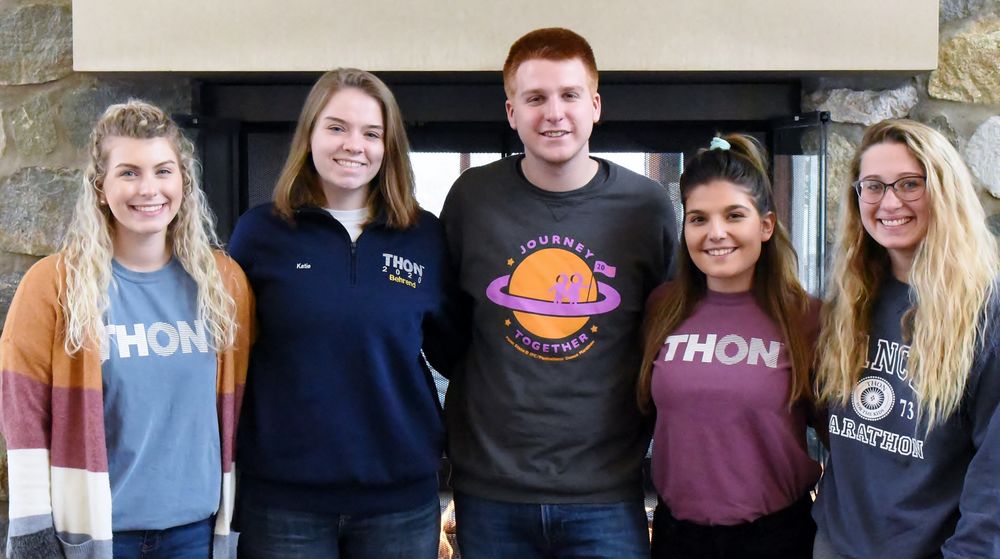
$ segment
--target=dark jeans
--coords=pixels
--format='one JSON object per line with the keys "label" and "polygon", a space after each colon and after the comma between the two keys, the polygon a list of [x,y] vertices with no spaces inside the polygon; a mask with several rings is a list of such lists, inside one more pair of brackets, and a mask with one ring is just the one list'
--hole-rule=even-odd
{"label": "dark jeans", "polygon": [[530,504],[501,502],[455,493],[456,526],[459,549],[463,559],[555,559],[571,558],[646,559],[650,556],[646,515],[642,501],[634,501],[606,504]]}
{"label": "dark jeans", "polygon": [[847,559],[847,558],[837,553],[833,548],[829,539],[822,530],[817,530],[813,551],[812,559]]}
{"label": "dark jeans", "polygon": [[812,501],[807,493],[803,498],[786,508],[748,523],[729,526],[710,526],[674,519],[665,504],[659,503],[654,513],[652,543],[652,558],[657,559],[811,559],[816,526],[810,514]]}
{"label": "dark jeans", "polygon": [[114,559],[208,559],[211,554],[213,535],[213,518],[163,530],[117,531],[113,533],[112,545]]}
{"label": "dark jeans", "polygon": [[242,559],[437,559],[440,536],[440,505],[436,494],[434,499],[414,509],[400,512],[366,515],[325,514],[275,508],[242,496],[239,502],[239,520],[241,533],[237,555]]}

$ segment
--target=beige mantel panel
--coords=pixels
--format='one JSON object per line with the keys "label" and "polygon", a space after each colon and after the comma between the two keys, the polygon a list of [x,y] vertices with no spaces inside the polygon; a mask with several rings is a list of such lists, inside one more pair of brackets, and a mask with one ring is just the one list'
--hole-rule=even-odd
{"label": "beige mantel panel", "polygon": [[78,71],[175,71],[186,72],[319,71],[338,66],[355,66],[376,71],[498,71],[511,41],[537,27],[562,26],[578,31],[592,42],[601,70],[676,71],[932,70],[937,63],[938,1],[929,0],[366,0],[349,2],[318,0],[73,0],[74,69]]}

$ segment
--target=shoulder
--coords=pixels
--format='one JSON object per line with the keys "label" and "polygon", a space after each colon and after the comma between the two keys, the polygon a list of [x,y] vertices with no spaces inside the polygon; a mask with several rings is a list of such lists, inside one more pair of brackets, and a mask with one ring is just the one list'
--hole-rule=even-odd
{"label": "shoulder", "polygon": [[234,296],[243,296],[250,292],[249,284],[246,276],[241,266],[221,249],[215,249],[213,253],[218,271],[228,291]]}
{"label": "shoulder", "polygon": [[66,272],[60,252],[43,258],[31,266],[22,278],[18,286],[17,293],[23,293],[27,296],[51,298],[54,303],[61,285],[64,281]]}
{"label": "shoulder", "polygon": [[237,229],[251,225],[258,226],[265,223],[280,223],[282,220],[275,210],[273,203],[268,202],[251,208],[241,215],[237,222]]}
{"label": "shoulder", "polygon": [[510,156],[481,166],[472,167],[461,173],[452,188],[452,192],[461,195],[474,191],[480,191],[486,189],[493,190],[498,182],[503,183],[516,177],[515,166],[518,156]]}
{"label": "shoulder", "polygon": [[662,283],[651,292],[647,298],[646,307],[648,309],[660,303],[675,291],[677,284],[677,280],[673,280]]}
{"label": "shoulder", "polygon": [[441,219],[428,211],[421,209],[418,214],[418,218],[414,224],[409,228],[401,230],[394,230],[393,234],[412,239],[423,251],[438,252],[442,251],[445,245],[445,229]]}
{"label": "shoulder", "polygon": [[462,223],[473,218],[470,212],[478,214],[490,207],[509,199],[507,192],[516,181],[520,180],[515,171],[517,156],[512,156],[481,166],[469,168],[460,174],[447,194],[440,217],[450,231]]}
{"label": "shoulder", "polygon": [[984,350],[991,353],[996,354],[1000,353],[1000,285],[995,283],[990,297],[986,302],[983,314],[981,330],[981,334],[984,345]]}
{"label": "shoulder", "polygon": [[422,208],[418,212],[418,217],[416,223],[418,227],[430,229],[441,229],[441,222],[439,218],[432,213]]}
{"label": "shoulder", "polygon": [[[7,311],[6,322],[7,327],[16,322],[18,329],[29,329],[45,322],[42,317],[60,315],[62,311],[60,299],[65,281],[65,271],[60,253],[43,258],[31,266],[21,279]],[[11,334],[11,328],[2,328],[6,335]]]}
{"label": "shoulder", "polygon": [[664,217],[670,216],[668,220],[672,225],[674,210],[666,187],[658,182],[615,163],[608,161],[609,169],[609,182],[611,186],[611,190],[619,196],[623,195],[632,201],[637,208],[646,211],[648,215]]}
{"label": "shoulder", "polygon": [[646,176],[631,170],[616,163],[598,158],[595,158],[606,163],[609,169],[609,179],[616,184],[616,187],[634,189],[636,192],[649,195],[651,197],[662,197],[666,198],[666,189],[658,182]]}

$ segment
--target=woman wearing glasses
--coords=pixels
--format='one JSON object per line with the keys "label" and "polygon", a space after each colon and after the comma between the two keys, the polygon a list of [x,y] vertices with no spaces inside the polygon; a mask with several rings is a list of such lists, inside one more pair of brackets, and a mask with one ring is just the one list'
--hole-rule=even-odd
{"label": "woman wearing glasses", "polygon": [[830,457],[813,514],[819,527],[814,550],[814,558],[939,557],[1000,557],[1000,493],[997,489],[1000,454],[1000,314],[996,281],[1000,268],[995,237],[989,231],[968,170],[953,147],[939,133],[921,123],[889,119],[867,130],[853,163],[854,191],[843,197],[834,266],[825,309],[817,383],[820,399],[829,402]]}

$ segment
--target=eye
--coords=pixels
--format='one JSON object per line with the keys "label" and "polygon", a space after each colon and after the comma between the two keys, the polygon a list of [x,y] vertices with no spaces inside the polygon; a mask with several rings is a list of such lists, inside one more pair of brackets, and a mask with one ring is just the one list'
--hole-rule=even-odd
{"label": "eye", "polygon": [[883,190],[884,186],[881,182],[872,180],[870,181],[864,181],[861,185],[863,190],[874,193],[879,193]]}
{"label": "eye", "polygon": [[527,104],[537,104],[541,102],[543,97],[539,96],[531,96],[526,99]]}
{"label": "eye", "polygon": [[693,215],[688,217],[687,223],[690,224],[695,225],[703,223],[705,220],[703,216]]}
{"label": "eye", "polygon": [[564,96],[565,98],[570,99],[577,99],[580,97],[579,93],[575,92],[567,92]]}
{"label": "eye", "polygon": [[745,214],[741,212],[730,212],[727,217],[731,220],[737,220],[741,219],[745,217]]}
{"label": "eye", "polygon": [[328,126],[328,128],[331,132],[342,132],[344,131],[344,127],[340,125],[335,124]]}
{"label": "eye", "polygon": [[381,133],[380,133],[376,131],[369,131],[364,135],[368,138],[376,140],[381,138]]}
{"label": "eye", "polygon": [[118,176],[123,177],[133,177],[137,176],[137,174],[134,170],[128,169],[121,171]]}
{"label": "eye", "polygon": [[905,191],[913,191],[922,188],[924,184],[923,180],[918,177],[912,177],[901,180],[898,186]]}
{"label": "eye", "polygon": [[157,174],[160,175],[169,175],[173,174],[173,170],[168,168],[162,168],[158,170],[157,169]]}

